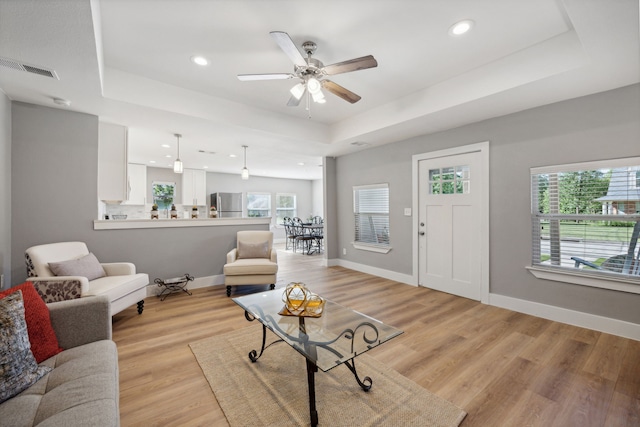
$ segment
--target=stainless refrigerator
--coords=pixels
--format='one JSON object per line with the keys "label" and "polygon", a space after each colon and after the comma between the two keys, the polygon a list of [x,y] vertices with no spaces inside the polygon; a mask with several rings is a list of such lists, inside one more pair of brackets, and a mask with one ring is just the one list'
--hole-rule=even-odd
{"label": "stainless refrigerator", "polygon": [[242,197],[242,193],[213,193],[211,196],[211,207],[215,207],[218,213],[218,217],[242,217],[243,208]]}

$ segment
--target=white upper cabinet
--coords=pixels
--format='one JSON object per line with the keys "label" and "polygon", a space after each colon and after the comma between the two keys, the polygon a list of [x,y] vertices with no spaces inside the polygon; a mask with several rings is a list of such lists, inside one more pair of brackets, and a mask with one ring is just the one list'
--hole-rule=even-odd
{"label": "white upper cabinet", "polygon": [[98,199],[109,202],[120,202],[127,199],[127,128],[123,126],[100,122],[99,127],[98,172]]}
{"label": "white upper cabinet", "polygon": [[128,164],[127,171],[128,169],[128,194],[127,201],[123,204],[132,205],[143,205],[146,203],[147,189],[147,175],[146,166],[141,164]]}
{"label": "white upper cabinet", "polygon": [[204,170],[190,169],[184,169],[182,176],[182,204],[186,206],[196,205],[203,206],[207,206],[206,185],[206,173]]}

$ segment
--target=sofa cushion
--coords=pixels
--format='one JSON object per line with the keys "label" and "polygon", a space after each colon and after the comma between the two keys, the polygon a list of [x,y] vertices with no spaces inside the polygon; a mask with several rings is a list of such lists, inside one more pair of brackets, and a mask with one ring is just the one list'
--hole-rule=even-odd
{"label": "sofa cushion", "polygon": [[0,293],[0,299],[17,291],[21,291],[24,304],[24,316],[26,321],[31,350],[37,364],[64,350],[58,344],[57,337],[51,323],[49,310],[45,303],[35,289],[34,285],[30,282],[26,282],[21,284]]}
{"label": "sofa cushion", "polygon": [[90,282],[89,289],[85,295],[107,295],[112,302],[117,299],[143,288],[149,283],[148,275],[144,273],[138,273],[134,275],[116,276],[108,276],[100,278]]}
{"label": "sofa cushion", "polygon": [[239,259],[232,263],[225,264],[223,269],[225,275],[256,275],[273,274],[277,273],[278,269],[277,263],[272,262],[268,259],[262,258],[260,259]]}
{"label": "sofa cushion", "polygon": [[269,254],[269,242],[255,243],[243,243],[242,241],[238,241],[238,259],[268,258]]}
{"label": "sofa cushion", "polygon": [[115,343],[109,340],[102,340],[69,349],[43,362],[40,366],[54,368],[51,372],[25,391],[0,405],[0,424],[16,427],[37,425],[48,426],[117,426],[119,422],[117,418],[118,410],[118,376],[117,351]]}
{"label": "sofa cushion", "polygon": [[86,277],[89,281],[106,276],[104,269],[92,252],[80,258],[66,261],[48,263],[50,270],[57,276],[79,276]]}
{"label": "sofa cushion", "polygon": [[52,369],[45,366],[39,367],[31,351],[25,315],[22,291],[16,291],[0,300],[0,403],[1,403],[28,388]]}

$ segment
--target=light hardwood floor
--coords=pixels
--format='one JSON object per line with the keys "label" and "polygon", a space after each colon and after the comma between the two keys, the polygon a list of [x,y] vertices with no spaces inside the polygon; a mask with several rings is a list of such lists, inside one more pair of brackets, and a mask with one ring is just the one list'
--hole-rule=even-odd
{"label": "light hardwood floor", "polygon": [[[430,391],[452,402],[469,413],[461,426],[640,426],[640,342],[501,309],[444,293],[418,288],[339,267],[321,267],[319,256],[306,256],[280,250],[277,290],[291,281],[302,281],[314,292],[404,330],[404,334],[368,353]],[[197,340],[249,326],[240,308],[227,297],[223,286],[193,290],[193,295],[173,294],[162,302],[153,297],[146,298],[144,314],[138,316],[134,306],[113,317],[113,338],[119,349],[121,426],[228,426],[226,420],[188,345]],[[235,291],[234,296],[268,289],[262,286]]]}

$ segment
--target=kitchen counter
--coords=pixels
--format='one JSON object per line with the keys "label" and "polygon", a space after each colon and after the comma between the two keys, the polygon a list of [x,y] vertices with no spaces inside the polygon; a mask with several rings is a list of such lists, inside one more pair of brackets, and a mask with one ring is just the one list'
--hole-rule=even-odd
{"label": "kitchen counter", "polygon": [[267,225],[271,223],[271,217],[262,217],[258,218],[208,218],[186,219],[136,219],[114,220],[93,220],[93,230],[139,229],[156,228],[200,227],[223,226],[254,225]]}

